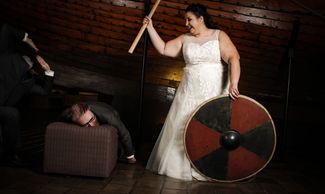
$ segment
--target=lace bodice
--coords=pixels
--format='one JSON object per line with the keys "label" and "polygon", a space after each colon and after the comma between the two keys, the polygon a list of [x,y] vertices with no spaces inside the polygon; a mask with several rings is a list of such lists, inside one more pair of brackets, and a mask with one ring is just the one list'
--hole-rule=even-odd
{"label": "lace bodice", "polygon": [[219,30],[215,30],[211,35],[211,36],[203,38],[197,38],[188,34],[187,33],[184,37],[183,52],[184,59],[187,66],[191,65],[206,64],[210,64],[221,63],[221,58],[219,50],[219,42],[218,40]]}

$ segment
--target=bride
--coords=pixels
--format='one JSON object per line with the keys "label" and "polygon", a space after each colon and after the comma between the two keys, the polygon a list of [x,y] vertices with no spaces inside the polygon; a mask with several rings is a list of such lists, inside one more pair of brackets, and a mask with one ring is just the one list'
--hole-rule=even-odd
{"label": "bride", "polygon": [[[153,45],[160,54],[171,57],[177,57],[182,51],[186,65],[184,69],[183,77],[181,81],[163,127],[158,138],[147,163],[146,169],[150,170],[159,174],[183,180],[189,180],[196,179],[204,181],[208,179],[199,174],[196,170],[192,168],[190,162],[186,156],[183,139],[186,122],[197,106],[208,99],[219,95],[228,93],[232,99],[236,99],[239,95],[238,84],[240,76],[240,68],[239,55],[236,48],[226,33],[215,28],[210,22],[210,18],[204,6],[200,4],[192,4],[187,7],[185,14],[186,26],[189,32],[165,43],[154,28],[151,20],[148,16],[144,18],[143,23],[147,25],[147,29]],[[223,64],[222,60],[230,66],[230,79],[224,79],[226,68]]]}

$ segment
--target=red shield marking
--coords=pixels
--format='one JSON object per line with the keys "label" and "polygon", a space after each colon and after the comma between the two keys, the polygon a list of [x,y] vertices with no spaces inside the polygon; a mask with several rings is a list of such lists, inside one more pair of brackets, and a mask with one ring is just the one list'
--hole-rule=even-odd
{"label": "red shield marking", "polygon": [[257,155],[252,152],[250,152],[244,148],[240,147],[235,150],[231,151],[230,151],[229,155],[228,164],[228,179],[233,180],[242,178],[253,174],[263,167],[264,165],[267,161],[261,158]]}
{"label": "red shield marking", "polygon": [[187,152],[192,162],[200,159],[204,156],[219,148],[220,146],[219,142],[220,138],[220,133],[213,129],[209,128],[198,121],[194,119],[192,119],[189,124],[186,133],[186,137],[185,141],[187,150]]}
{"label": "red shield marking", "polygon": [[248,100],[244,98],[238,98],[238,99],[232,102],[231,117],[231,123],[230,125],[231,129],[237,130],[241,134],[246,132],[259,126],[264,123],[270,119],[263,108]]}

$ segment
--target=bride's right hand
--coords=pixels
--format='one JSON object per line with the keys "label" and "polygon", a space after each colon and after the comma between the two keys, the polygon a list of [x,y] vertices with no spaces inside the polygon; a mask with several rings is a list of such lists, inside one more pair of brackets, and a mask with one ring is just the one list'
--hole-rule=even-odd
{"label": "bride's right hand", "polygon": [[148,26],[147,27],[148,29],[148,27],[152,28],[153,26],[151,18],[150,19],[147,15],[143,20],[143,24]]}

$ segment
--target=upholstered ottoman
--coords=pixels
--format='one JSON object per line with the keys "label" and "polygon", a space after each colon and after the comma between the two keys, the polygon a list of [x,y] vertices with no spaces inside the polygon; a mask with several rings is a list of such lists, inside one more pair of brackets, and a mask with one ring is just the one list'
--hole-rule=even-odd
{"label": "upholstered ottoman", "polygon": [[44,155],[44,172],[49,173],[55,173],[86,176],[103,177],[109,177],[117,162],[118,150],[118,139],[117,130],[113,127],[108,125],[104,125],[96,127],[81,127],[74,124],[59,122],[53,122],[48,125],[46,129]]}

